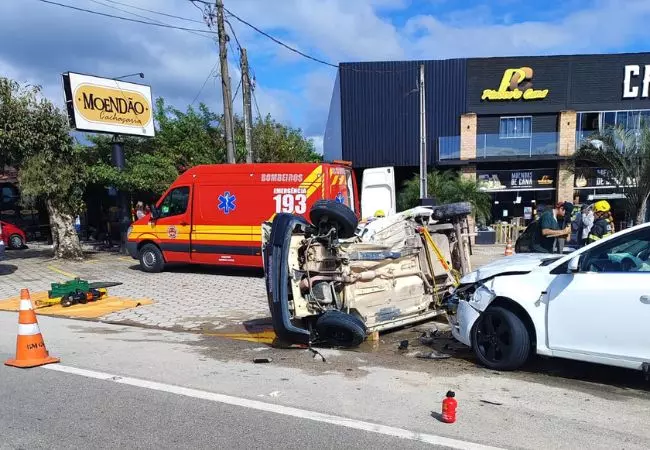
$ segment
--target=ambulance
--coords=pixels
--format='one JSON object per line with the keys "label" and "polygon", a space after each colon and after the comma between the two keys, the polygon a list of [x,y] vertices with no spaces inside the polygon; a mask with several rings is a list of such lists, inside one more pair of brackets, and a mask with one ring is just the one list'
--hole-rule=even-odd
{"label": "ambulance", "polygon": [[[139,260],[141,269],[147,272],[161,272],[167,264],[176,263],[263,268],[261,244],[263,223],[272,221],[276,213],[291,213],[308,217],[311,206],[319,199],[330,199],[346,205],[361,219],[361,207],[357,191],[357,183],[350,163],[344,162],[327,163],[287,163],[206,165],[193,167],[180,175],[151,209],[151,213],[134,222],[128,230],[127,249],[132,258]],[[395,196],[393,167],[372,169],[370,180],[377,180],[363,187],[369,191],[364,206],[364,214],[373,214],[367,208],[385,209],[387,213],[394,212]],[[387,195],[386,188],[393,192]]]}

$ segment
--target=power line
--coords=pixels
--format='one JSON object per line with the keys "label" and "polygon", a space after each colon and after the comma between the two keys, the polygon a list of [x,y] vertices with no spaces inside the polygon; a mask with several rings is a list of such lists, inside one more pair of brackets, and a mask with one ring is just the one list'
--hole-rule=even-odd
{"label": "power line", "polygon": [[242,79],[240,77],[240,79],[235,92],[232,99],[232,102],[233,104],[237,96],[239,89],[240,88],[242,83]]}
{"label": "power line", "polygon": [[49,0],[37,0],[43,3],[59,6],[65,8],[71,9],[96,15],[117,19],[132,22],[148,25],[166,28],[199,33],[216,34],[216,33],[210,30],[204,30],[182,27],[171,25],[128,18],[126,17],[109,14],[87,9],[59,3]]}
{"label": "power line", "polygon": [[251,90],[252,95],[258,116],[259,119],[262,120],[262,117],[258,104],[255,94],[255,90]]}
{"label": "power line", "polygon": [[219,61],[217,61],[209,73],[199,91],[194,98],[191,104],[193,106],[201,94],[207,83],[214,73],[216,69],[219,64]]}
{"label": "power line", "polygon": [[203,22],[195,19],[192,19],[179,16],[158,11],[148,9],[139,7],[125,3],[120,2],[115,0],[106,0],[108,2],[128,7],[134,9],[155,14],[167,17],[190,22],[203,24]]}

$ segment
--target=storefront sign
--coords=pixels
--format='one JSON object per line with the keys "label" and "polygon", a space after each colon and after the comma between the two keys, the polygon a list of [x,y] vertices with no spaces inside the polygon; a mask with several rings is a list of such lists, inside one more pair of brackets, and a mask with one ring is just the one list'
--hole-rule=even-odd
{"label": "storefront sign", "polygon": [[484,89],[481,99],[490,101],[525,100],[540,100],[546,98],[549,92],[549,89],[539,90],[533,89],[532,79],[534,74],[533,68],[528,67],[523,67],[519,68],[510,68],[505,71],[498,89]]}
{"label": "storefront sign", "polygon": [[628,186],[632,186],[635,184],[633,178],[628,178],[625,183],[621,183],[617,178],[611,176],[607,169],[582,169],[584,170],[579,170],[575,177],[575,188],[594,188],[605,187]]}
{"label": "storefront sign", "polygon": [[533,169],[529,170],[509,171],[480,172],[476,174],[479,183],[480,189],[487,191],[508,190],[520,190],[550,188],[555,188],[555,178],[553,169]]}
{"label": "storefront sign", "polygon": [[[638,98],[640,93],[640,98],[648,98],[649,94],[650,80],[650,65],[645,65],[643,75],[642,81],[640,84],[641,66],[637,65],[626,65],[624,69],[623,98]],[[642,87],[642,90],[639,89],[639,83]]]}
{"label": "storefront sign", "polygon": [[154,136],[155,132],[153,123],[152,98],[150,86],[124,82],[116,80],[72,73],[65,73],[63,79],[67,110],[72,127],[81,131],[99,132],[143,136]]}

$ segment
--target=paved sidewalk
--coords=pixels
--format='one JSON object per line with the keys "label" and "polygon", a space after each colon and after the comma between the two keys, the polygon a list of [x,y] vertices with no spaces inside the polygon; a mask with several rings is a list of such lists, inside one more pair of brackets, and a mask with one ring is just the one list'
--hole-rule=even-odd
{"label": "paved sidewalk", "polygon": [[[263,319],[269,315],[262,271],[226,269],[198,266],[183,266],[171,268],[161,274],[148,274],[139,270],[137,262],[129,257],[106,253],[92,253],[87,261],[71,263],[50,260],[46,247],[36,246],[32,249],[21,251],[7,251],[7,260],[0,262],[0,300],[18,295],[21,288],[28,288],[33,292],[48,291],[52,282],[63,282],[76,276],[91,281],[114,281],[123,282],[121,286],[110,288],[110,293],[117,296],[136,298],[149,298],[155,303],[102,316],[103,321],[126,323],[160,328],[199,331],[210,331],[256,319]],[[499,246],[473,246],[472,268],[502,256],[503,249]]]}

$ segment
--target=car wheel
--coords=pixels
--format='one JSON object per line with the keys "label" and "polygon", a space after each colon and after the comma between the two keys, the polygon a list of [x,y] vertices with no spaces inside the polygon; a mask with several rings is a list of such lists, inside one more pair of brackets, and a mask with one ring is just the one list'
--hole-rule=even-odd
{"label": "car wheel", "polygon": [[491,369],[504,371],[517,369],[523,365],[530,355],[531,341],[526,327],[520,318],[511,311],[502,307],[491,307],[482,314],[472,329],[472,347],[477,358],[482,364]]}
{"label": "car wheel", "polygon": [[9,248],[12,249],[16,250],[21,249],[24,247],[24,242],[23,238],[19,235],[18,234],[14,234],[9,237]]}
{"label": "car wheel", "polygon": [[139,258],[141,269],[146,272],[150,273],[154,273],[161,272],[164,267],[164,259],[161,251],[156,245],[152,244],[145,244],[141,249],[139,253]]}
{"label": "car wheel", "polygon": [[330,223],[337,228],[338,236],[344,239],[353,237],[358,225],[358,219],[352,210],[344,204],[329,200],[318,200],[313,206],[310,211],[310,221],[316,226],[323,222]]}
{"label": "car wheel", "polygon": [[363,322],[357,317],[335,310],[324,312],[316,321],[315,328],[318,338],[335,347],[351,348],[359,346],[364,340],[366,336],[366,328]]}

